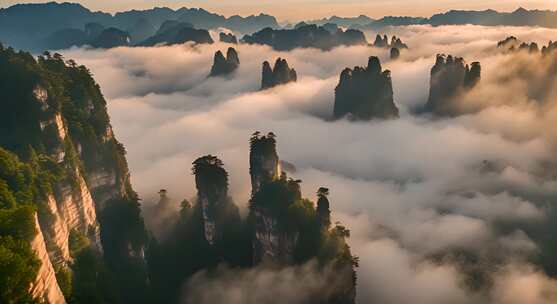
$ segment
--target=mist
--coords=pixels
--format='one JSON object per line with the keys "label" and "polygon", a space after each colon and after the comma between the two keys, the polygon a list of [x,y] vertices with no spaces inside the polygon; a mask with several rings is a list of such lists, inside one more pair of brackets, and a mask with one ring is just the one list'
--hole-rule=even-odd
{"label": "mist", "polygon": [[[329,187],[334,221],[341,221],[352,232],[350,242],[353,253],[359,257],[357,303],[554,303],[557,299],[557,283],[548,275],[557,271],[543,258],[542,249],[547,249],[557,189],[555,177],[555,134],[551,124],[556,113],[551,62],[557,62],[555,57],[503,53],[495,48],[498,41],[510,35],[542,45],[557,37],[557,30],[511,27],[450,26],[445,27],[411,26],[386,29],[409,45],[398,61],[389,61],[388,50],[364,46],[340,47],[329,51],[298,49],[288,52],[277,52],[265,46],[237,45],[241,67],[227,78],[207,78],[215,52],[232,46],[227,44],[170,46],[147,48],[119,48],[108,50],[73,49],[61,51],[65,56],[89,67],[105,93],[116,137],[126,146],[133,184],[146,206],[156,203],[158,189],[165,188],[176,201],[195,196],[195,183],[190,171],[192,162],[199,156],[213,154],[222,159],[230,177],[230,190],[235,202],[246,213],[250,192],[248,138],[256,131],[277,133],[279,157],[297,167],[293,177],[303,179],[302,189],[305,196],[312,199],[319,186]],[[335,88],[342,68],[367,64],[367,57],[379,56],[383,67],[392,71],[395,102],[401,111],[400,119],[368,122],[331,121]],[[428,100],[429,72],[437,53],[451,54],[482,63],[482,82],[459,100],[463,115],[451,118],[437,118],[413,113]],[[268,270],[257,269],[236,275],[241,279],[230,284],[228,274],[218,282],[203,272],[185,283],[185,290],[196,290],[194,295],[199,303],[219,301],[221,294],[212,298],[197,288],[204,282],[211,286],[230,286],[223,292],[242,293],[255,287]],[[285,58],[298,74],[298,82],[259,92],[262,61],[273,61],[279,57]],[[367,32],[368,42],[377,33]],[[285,302],[296,303],[306,295]],[[279,288],[270,294],[285,294]]]}

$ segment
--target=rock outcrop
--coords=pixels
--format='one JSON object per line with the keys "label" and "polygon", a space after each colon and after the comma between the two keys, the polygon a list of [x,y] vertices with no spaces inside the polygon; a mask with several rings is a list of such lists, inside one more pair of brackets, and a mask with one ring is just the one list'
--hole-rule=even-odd
{"label": "rock outcrop", "polygon": [[536,42],[532,42],[528,43],[526,42],[522,42],[517,38],[513,36],[510,36],[505,39],[498,42],[497,47],[499,49],[501,49],[506,52],[514,52],[523,51],[527,52],[531,54],[538,54],[547,55],[557,48],[557,42],[549,41],[548,45],[542,46],[541,50]]}
{"label": "rock outcrop", "polygon": [[429,97],[424,110],[431,112],[437,115],[457,115],[459,111],[458,106],[455,99],[461,94],[469,90],[477,85],[481,78],[481,66],[479,62],[474,62],[470,65],[466,64],[463,58],[443,55],[437,55],[436,62],[431,70],[430,89]]}
{"label": "rock outcrop", "polygon": [[252,187],[249,214],[246,220],[241,220],[237,208],[228,196],[228,176],[223,164],[217,157],[210,155],[198,158],[193,164],[197,193],[196,202],[193,206],[184,200],[180,214],[180,219],[171,238],[161,242],[151,256],[150,265],[157,265],[153,270],[153,286],[162,286],[157,303],[172,303],[166,299],[179,297],[182,293],[182,284],[201,270],[214,268],[223,263],[235,267],[264,269],[268,267],[270,271],[280,271],[285,268],[311,264],[316,260],[319,266],[315,269],[324,275],[320,279],[334,286],[323,295],[318,294],[303,302],[330,304],[345,303],[354,304],[356,279],[354,269],[357,265],[357,259],[351,255],[346,239],[350,232],[338,224],[331,228],[330,203],[327,198],[328,188],[319,188],[317,209],[312,201],[302,198],[300,181],[289,178],[281,171],[280,162],[276,149],[275,135],[271,133],[263,135],[256,131],[250,139],[250,172]]}
{"label": "rock outcrop", "polygon": [[398,48],[394,47],[392,49],[391,47],[390,54],[390,58],[393,60],[395,60],[399,58],[400,56],[400,50]]}
{"label": "rock outcrop", "polygon": [[261,89],[263,90],[274,87],[280,85],[286,84],[290,82],[297,82],[297,75],[296,71],[292,68],[290,68],[286,60],[287,59],[278,58],[275,62],[273,69],[269,62],[265,61],[262,68],[262,80]]}
{"label": "rock outcrop", "polygon": [[219,34],[219,38],[220,42],[228,43],[233,44],[238,44],[238,40],[236,36],[235,35],[231,33],[226,33],[222,32]]}
{"label": "rock outcrop", "polygon": [[270,133],[265,136],[260,136],[260,133],[256,132],[250,140],[250,172],[252,191],[252,195],[259,192],[263,184],[271,182],[278,179],[281,173],[279,158],[276,149],[276,142],[274,133]]}
{"label": "rock outcrop", "polygon": [[[330,204],[328,199],[329,189],[322,187],[317,191],[318,200],[316,208],[313,202],[302,198],[300,180],[295,180],[287,177],[285,172],[281,172],[280,163],[276,150],[276,136],[272,133],[263,136],[258,131],[250,138],[250,172],[252,183],[252,197],[250,201],[250,216],[254,230],[252,245],[254,264],[267,263],[281,266],[292,265],[315,258],[325,265],[331,262],[331,257],[335,256],[337,260],[333,263],[339,277],[342,277],[341,288],[333,292],[333,296],[322,303],[354,303],[355,295],[355,273],[353,267],[357,264],[351,255],[344,239],[350,233],[343,227],[338,225],[331,229]],[[332,245],[333,254],[326,257],[320,255],[320,248]],[[340,258],[341,251],[345,258]]]}
{"label": "rock outcrop", "polygon": [[387,35],[382,36],[378,34],[373,44],[374,47],[383,48],[396,48],[400,50],[402,49],[406,49],[409,47],[404,43],[403,43],[401,39],[395,36],[392,36],[390,43]]}
{"label": "rock outcrop", "polygon": [[352,69],[347,68],[343,70],[340,76],[340,80],[335,90],[335,100],[333,117],[336,119],[347,117],[352,120],[389,119],[398,118],[399,111],[393,100],[393,91],[390,70],[383,71],[378,57],[370,57],[368,61],[367,67],[356,67]]}
{"label": "rock outcrop", "polygon": [[351,29],[344,31],[340,29],[334,33],[324,28],[313,25],[304,25],[294,29],[284,30],[276,30],[269,28],[264,29],[251,35],[244,36],[242,40],[246,43],[253,44],[259,44],[268,45],[277,50],[291,50],[295,48],[316,48],[324,50],[329,50],[335,47],[343,45],[351,46],[352,45],[363,45],[367,44],[364,34],[360,31]]}
{"label": "rock outcrop", "polygon": [[[17,189],[37,194],[25,200],[37,206],[41,235],[44,240],[49,262],[56,271],[71,268],[76,257],[72,255],[70,242],[72,234],[82,238],[86,247],[107,260],[110,269],[120,265],[141,265],[145,239],[143,235],[144,230],[136,194],[129,183],[129,173],[122,146],[114,137],[107,112],[106,103],[97,85],[86,68],[71,61],[66,62],[61,55],[48,53],[36,59],[29,54],[0,47],[0,64],[7,68],[0,71],[0,82],[2,86],[13,87],[13,90],[0,92],[0,105],[4,109],[0,114],[0,147],[12,152],[30,163],[33,169],[39,166],[37,176],[41,176],[40,187],[31,184],[26,187],[35,189]],[[49,298],[57,278],[41,279],[40,291],[34,291],[33,296]],[[136,294],[122,290],[121,296],[132,301]],[[126,215],[114,215],[114,210],[126,210]],[[119,224],[123,224],[127,229],[114,229]],[[18,113],[18,119],[11,119],[13,113]],[[131,264],[131,257],[140,257]],[[44,262],[42,251],[40,258]]]}
{"label": "rock outcrop", "polygon": [[224,170],[222,161],[213,155],[208,155],[197,159],[193,164],[193,174],[194,172],[197,191],[197,203],[201,209],[204,238],[210,245],[214,245],[223,236],[223,229],[220,225],[219,221],[222,217],[222,215],[229,207],[232,203],[228,195],[228,173]]}
{"label": "rock outcrop", "polygon": [[49,304],[65,304],[66,301],[56,279],[56,275],[47,250],[47,247],[37,216],[35,216],[35,225],[36,235],[31,242],[31,247],[35,253],[41,264],[38,272],[37,277],[30,288],[30,292],[32,296],[40,301],[43,301]]}
{"label": "rock outcrop", "polygon": [[213,64],[209,77],[221,76],[224,76],[232,73],[239,67],[240,63],[239,59],[238,54],[233,47],[228,48],[226,58],[219,49],[215,54]]}
{"label": "rock outcrop", "polygon": [[[299,235],[297,232],[287,233],[280,229],[279,219],[274,213],[276,206],[272,206],[265,196],[262,188],[267,185],[271,185],[275,182],[281,180],[281,175],[278,155],[276,151],[276,144],[275,135],[271,133],[261,136],[257,132],[250,138],[250,172],[252,187],[252,198],[253,203],[251,209],[255,224],[255,236],[253,246],[254,263],[260,263],[264,261],[274,262],[286,264],[293,262],[293,254]],[[288,181],[290,193],[289,201],[275,202],[287,207],[293,200],[301,198],[301,191],[299,185],[296,181]],[[274,200],[280,200],[280,197],[273,197]]]}
{"label": "rock outcrop", "polygon": [[330,203],[328,199],[329,189],[324,187],[318,188],[317,194],[318,198],[316,212],[319,223],[320,229],[328,230],[331,225],[331,218]]}
{"label": "rock outcrop", "polygon": [[513,49],[517,47],[520,44],[518,40],[515,36],[510,36],[506,38],[505,39],[498,42],[497,45],[498,48],[509,49]]}

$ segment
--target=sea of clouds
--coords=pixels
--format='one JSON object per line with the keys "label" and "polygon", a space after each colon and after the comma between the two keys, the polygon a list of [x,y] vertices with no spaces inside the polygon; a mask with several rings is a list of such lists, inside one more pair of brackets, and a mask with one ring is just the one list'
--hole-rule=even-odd
{"label": "sea of clouds", "polygon": [[[277,52],[266,46],[236,45],[241,63],[239,71],[226,78],[208,78],[214,53],[230,46],[226,44],[165,46],[146,48],[119,48],[108,50],[73,49],[62,51],[63,55],[89,67],[105,94],[115,133],[126,147],[134,186],[146,205],[156,203],[158,189],[165,188],[176,201],[194,196],[196,191],[190,167],[197,157],[212,153],[222,159],[230,175],[230,191],[236,203],[246,212],[250,192],[248,139],[254,131],[273,132],[277,135],[279,157],[297,167],[289,175],[303,180],[302,189],[305,196],[313,200],[319,186],[329,187],[334,221],[340,221],[351,230],[350,243],[353,253],[359,257],[357,303],[393,303],[436,304],[453,303],[540,304],[557,302],[557,282],[550,276],[557,273],[557,250],[553,236],[557,231],[555,205],[557,194],[556,131],[555,58],[523,54],[508,54],[496,49],[496,42],[510,35],[544,44],[557,37],[557,30],[517,27],[448,26],[443,27],[411,26],[384,30],[401,37],[410,47],[397,62],[388,60],[388,50],[363,46],[339,47],[329,51],[298,49],[288,52]],[[397,120],[363,122],[331,121],[335,88],[342,68],[365,65],[371,55],[380,57],[383,67],[392,71],[395,101],[402,116]],[[231,303],[259,303],[266,293],[278,299],[289,290],[288,303],[304,302],[292,296],[309,289],[299,288],[300,284],[312,281],[310,274],[293,279],[302,269],[270,273],[256,269],[227,275],[216,278],[200,273],[185,287],[192,302],[207,303],[229,298]],[[414,113],[426,102],[429,88],[429,73],[438,52],[464,57],[467,62],[480,61],[482,65],[482,83],[459,100],[463,116],[439,118]],[[273,61],[279,57],[285,58],[298,74],[298,82],[259,92],[262,61]],[[203,294],[195,286],[211,286],[211,291],[222,290],[216,295]],[[267,278],[292,284],[247,283]],[[376,33],[367,32],[368,40],[373,41]]]}

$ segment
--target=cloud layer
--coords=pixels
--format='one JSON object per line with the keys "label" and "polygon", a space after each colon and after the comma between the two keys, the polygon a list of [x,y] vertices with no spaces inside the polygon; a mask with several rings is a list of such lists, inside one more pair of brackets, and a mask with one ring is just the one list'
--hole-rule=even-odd
{"label": "cloud layer", "polygon": [[[557,35],[555,30],[528,28],[461,26],[437,27],[414,26],[389,29],[411,46],[398,61],[390,62],[386,50],[360,46],[336,48],[328,52],[309,49],[278,52],[262,46],[238,46],[241,65],[235,74],[227,78],[207,78],[215,50],[226,50],[229,45],[221,44],[198,46],[187,45],[151,48],[119,48],[105,51],[76,49],[63,51],[64,55],[90,67],[106,95],[115,132],[126,147],[134,185],[147,204],[154,202],[159,188],[166,188],[173,198],[191,198],[196,192],[190,171],[191,161],[208,153],[220,156],[230,174],[231,192],[237,204],[246,207],[250,192],[248,169],[248,138],[255,130],[277,133],[279,157],[297,166],[295,177],[303,179],[302,190],[310,199],[320,185],[330,188],[333,217],[345,223],[352,232],[351,247],[361,260],[358,272],[358,299],[360,303],[550,303],[556,299],[557,285],[546,273],[555,272],[546,256],[553,255],[546,237],[555,218],[553,211],[557,190],[555,178],[555,135],[551,123],[555,114],[551,58],[521,54],[504,54],[494,49],[496,42],[511,34],[543,45]],[[395,101],[402,112],[399,120],[367,122],[328,121],[332,113],[335,87],[342,68],[366,64],[370,55],[380,56],[384,66],[392,71]],[[430,69],[437,53],[449,53],[483,63],[482,83],[460,101],[466,114],[455,118],[442,119],[411,114],[427,100]],[[298,72],[299,82],[260,92],[261,62],[284,57]],[[237,292],[254,286],[235,281],[231,288]],[[251,280],[264,270],[238,275]],[[376,34],[369,32],[368,41]]]}

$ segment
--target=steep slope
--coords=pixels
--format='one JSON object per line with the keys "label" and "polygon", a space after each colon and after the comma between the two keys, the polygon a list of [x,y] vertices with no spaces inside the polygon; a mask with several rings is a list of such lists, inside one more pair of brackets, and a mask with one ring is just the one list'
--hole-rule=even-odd
{"label": "steep slope", "polygon": [[[41,237],[45,240],[49,258],[60,281],[80,263],[79,253],[86,249],[102,256],[116,283],[115,292],[123,301],[129,296],[134,297],[138,294],[125,289],[145,285],[145,279],[139,279],[131,284],[128,275],[120,270],[130,271],[144,264],[142,254],[145,242],[145,234],[136,196],[129,183],[129,175],[122,145],[114,138],[106,109],[106,103],[97,85],[86,68],[71,61],[65,62],[61,56],[46,54],[36,59],[27,53],[14,51],[0,46],[0,105],[3,110],[0,116],[0,146],[18,155],[26,164],[35,170],[40,186],[14,184],[12,188],[16,191],[30,191],[34,194],[21,203],[36,206],[40,225]],[[34,289],[34,295],[46,294],[55,289],[56,280],[49,279],[42,290]],[[75,239],[86,245],[76,250]],[[73,293],[70,285],[64,292]],[[81,275],[77,269],[73,275]],[[122,230],[118,225],[126,225]],[[101,269],[89,269],[96,272]]]}

